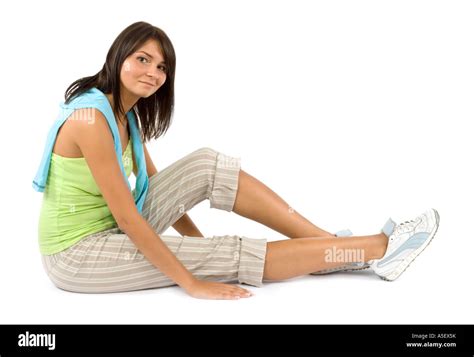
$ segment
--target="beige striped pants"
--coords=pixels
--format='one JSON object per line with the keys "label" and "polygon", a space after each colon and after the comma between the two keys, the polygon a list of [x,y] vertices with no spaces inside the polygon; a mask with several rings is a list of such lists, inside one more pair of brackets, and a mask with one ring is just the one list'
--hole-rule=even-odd
{"label": "beige striped pants", "polygon": [[[237,282],[260,287],[262,284],[267,240],[263,238],[256,239],[235,235],[204,237],[173,236],[161,234],[193,207],[205,199],[209,199],[211,208],[232,211],[236,197],[240,167],[240,158],[234,158],[223,154],[210,148],[200,148],[175,162],[149,179],[149,188],[143,208],[142,215],[156,231],[164,242],[187,269],[197,278],[201,280],[230,283]],[[149,261],[136,247],[127,235],[118,228],[113,228],[89,235],[65,250],[52,255],[42,255],[43,266],[54,285],[63,290],[86,293],[101,293],[131,291],[177,285]]]}

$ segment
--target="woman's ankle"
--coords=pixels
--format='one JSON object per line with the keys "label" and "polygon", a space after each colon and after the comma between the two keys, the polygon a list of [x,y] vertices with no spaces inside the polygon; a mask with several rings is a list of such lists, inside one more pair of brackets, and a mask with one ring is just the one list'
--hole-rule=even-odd
{"label": "woman's ankle", "polygon": [[374,238],[376,241],[374,245],[373,250],[371,253],[372,257],[368,260],[378,259],[381,259],[385,254],[387,249],[388,243],[388,237],[383,233],[379,233],[381,234],[377,234]]}

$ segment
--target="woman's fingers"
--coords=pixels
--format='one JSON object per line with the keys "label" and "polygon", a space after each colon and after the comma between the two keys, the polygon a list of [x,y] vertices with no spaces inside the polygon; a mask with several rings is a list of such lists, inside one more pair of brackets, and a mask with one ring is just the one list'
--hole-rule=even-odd
{"label": "woman's fingers", "polygon": [[253,294],[249,291],[245,289],[238,286],[227,284],[222,284],[223,289],[222,292],[222,298],[227,299],[236,299],[248,297],[252,296]]}
{"label": "woman's fingers", "polygon": [[242,297],[248,297],[252,296],[251,292],[247,290],[240,287],[236,286],[233,291],[235,297],[239,298]]}

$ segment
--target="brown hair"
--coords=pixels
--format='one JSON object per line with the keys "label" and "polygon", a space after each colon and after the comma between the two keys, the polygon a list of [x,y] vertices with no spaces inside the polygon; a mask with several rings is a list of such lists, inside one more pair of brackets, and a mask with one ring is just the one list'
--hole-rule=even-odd
{"label": "brown hair", "polygon": [[[142,45],[150,39],[155,39],[161,48],[166,66],[165,70],[167,77],[165,82],[154,94],[147,98],[140,98],[132,109],[136,115],[141,131],[142,139],[145,143],[151,139],[156,139],[167,131],[170,125],[174,106],[174,84],[176,57],[172,43],[164,31],[146,22],[136,22],[123,30],[114,41],[108,52],[102,69],[95,75],[78,79],[69,86],[65,93],[65,100],[66,104],[75,97],[94,87],[107,94],[112,93],[113,98],[120,98],[120,72],[123,62]],[[121,117],[125,114],[120,100],[114,101],[113,111]]]}

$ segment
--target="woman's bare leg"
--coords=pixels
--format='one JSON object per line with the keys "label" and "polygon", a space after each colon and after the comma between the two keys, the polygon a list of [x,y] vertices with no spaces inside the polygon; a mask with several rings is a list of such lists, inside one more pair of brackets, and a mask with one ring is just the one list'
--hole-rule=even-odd
{"label": "woman's bare leg", "polygon": [[[267,250],[264,269],[264,279],[271,280],[282,280],[308,274],[322,270],[344,265],[346,265],[351,259],[345,259],[345,261],[340,261],[341,257],[351,257],[353,258],[362,257],[364,262],[374,259],[382,258],[385,253],[388,242],[388,238],[384,233],[374,235],[353,237],[341,239],[334,239],[330,237],[301,238],[297,239],[276,241],[267,243]],[[352,259],[354,262],[359,259]]]}
{"label": "woman's bare leg", "polygon": [[244,171],[240,169],[238,184],[238,189],[233,211],[240,215],[260,223],[290,238],[309,237],[334,237],[333,234],[318,227],[294,210],[280,197],[267,186],[255,178]]}

